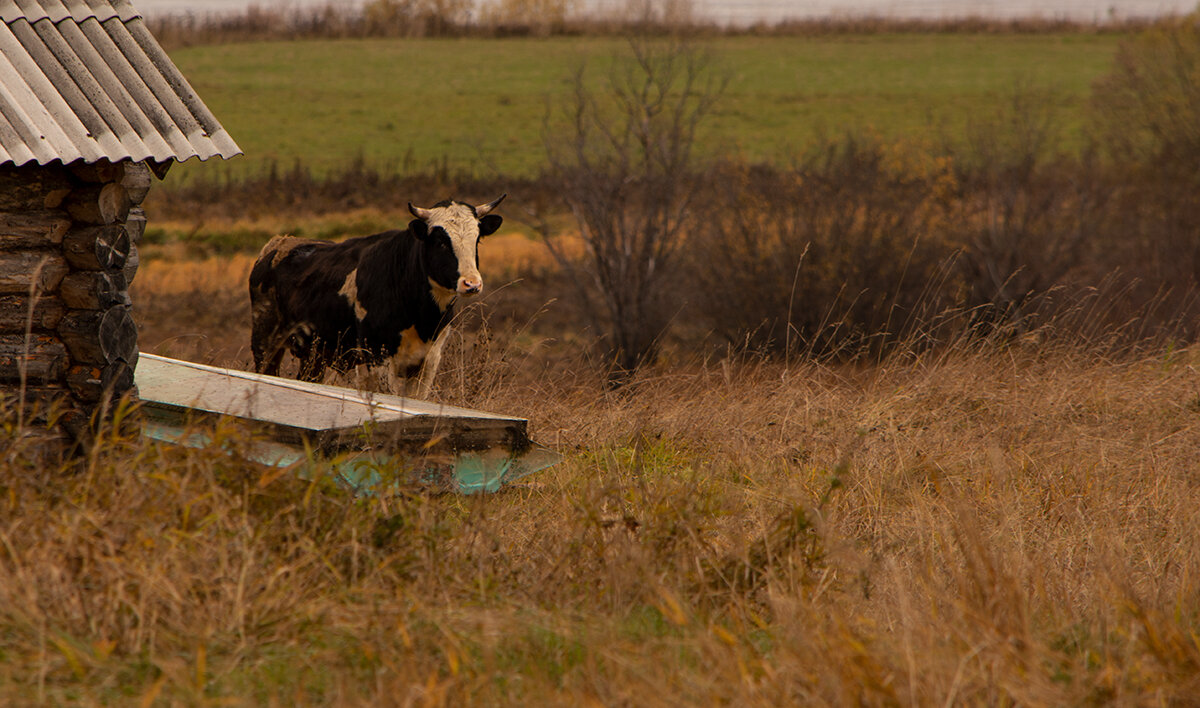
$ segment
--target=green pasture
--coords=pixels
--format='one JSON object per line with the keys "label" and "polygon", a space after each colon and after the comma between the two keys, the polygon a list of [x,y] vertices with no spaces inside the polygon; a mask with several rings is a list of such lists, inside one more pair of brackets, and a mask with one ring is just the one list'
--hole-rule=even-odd
{"label": "green pasture", "polygon": [[[614,38],[515,39],[398,39],[274,42],[195,47],[173,51],[173,59],[247,154],[230,165],[199,168],[255,171],[271,160],[288,166],[297,159],[322,172],[361,154],[374,165],[419,170],[438,165],[480,173],[532,174],[543,164],[542,127],[548,103],[564,99],[572,70],[585,61],[594,80],[602,79],[611,57],[625,50],[625,41]],[[890,138],[961,130],[971,120],[993,114],[1018,85],[1048,89],[1062,113],[1066,143],[1078,142],[1091,83],[1107,71],[1120,36],[1079,33],[1059,35],[910,34],[832,37],[728,37],[703,42],[731,81],[701,138],[708,149],[736,149],[749,158],[783,162],[818,135],[868,127]]]}

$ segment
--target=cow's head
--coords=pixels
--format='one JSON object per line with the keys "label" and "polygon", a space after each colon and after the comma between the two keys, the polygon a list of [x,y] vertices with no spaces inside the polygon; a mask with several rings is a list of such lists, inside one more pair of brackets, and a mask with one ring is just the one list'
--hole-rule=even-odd
{"label": "cow's head", "polygon": [[502,217],[491,213],[507,195],[505,194],[489,203],[475,206],[452,200],[443,201],[427,209],[408,205],[410,211],[416,218],[409,225],[410,232],[428,246],[424,251],[424,261],[427,272],[434,285],[459,295],[476,295],[482,291],[483,283],[478,266],[478,243],[481,238],[495,232],[502,224]]}

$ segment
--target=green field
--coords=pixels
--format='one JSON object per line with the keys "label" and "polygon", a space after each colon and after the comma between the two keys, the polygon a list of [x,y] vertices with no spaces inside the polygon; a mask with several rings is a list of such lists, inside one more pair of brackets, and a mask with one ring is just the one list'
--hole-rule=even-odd
{"label": "green field", "polygon": [[[436,164],[487,174],[529,175],[543,164],[541,133],[547,103],[563,97],[573,68],[586,61],[598,80],[607,62],[625,48],[623,40],[608,38],[556,38],[552,39],[412,39],[281,42],[195,47],[173,51],[173,59],[247,154],[225,169],[255,170],[271,159],[288,165],[298,158],[320,172],[361,154],[374,164],[419,171]],[[953,134],[974,117],[992,115],[1020,83],[1049,89],[1059,98],[1068,140],[1077,140],[1090,84],[1108,70],[1120,36],[1087,34],[1025,35],[904,34],[821,38],[789,37],[728,37],[706,42],[731,83],[701,138],[710,149],[737,148],[746,158],[784,161],[816,135],[869,127],[889,137],[918,135],[943,124]]]}

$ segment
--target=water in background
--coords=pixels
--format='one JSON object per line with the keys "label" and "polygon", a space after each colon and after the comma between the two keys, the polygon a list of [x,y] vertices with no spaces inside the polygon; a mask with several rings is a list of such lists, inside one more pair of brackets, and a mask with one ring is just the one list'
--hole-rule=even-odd
{"label": "water in background", "polygon": [[[1142,18],[1187,13],[1197,8],[1197,0],[692,0],[693,13],[697,18],[733,25],[811,18],[876,16],[900,18],[949,19],[973,16],[998,19],[1027,18],[1066,19],[1085,22],[1104,22],[1116,19]],[[240,11],[252,5],[272,8],[330,5],[360,6],[363,0],[131,0],[138,10],[149,16],[173,13],[207,14]],[[584,7],[593,12],[606,15],[618,14],[630,5],[628,0],[582,0]]]}

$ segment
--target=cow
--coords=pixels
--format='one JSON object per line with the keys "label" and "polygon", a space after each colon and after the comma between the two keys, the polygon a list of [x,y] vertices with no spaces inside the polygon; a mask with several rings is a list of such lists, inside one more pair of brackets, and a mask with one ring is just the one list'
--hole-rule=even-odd
{"label": "cow", "polygon": [[[441,349],[458,300],[478,296],[484,288],[478,265],[478,241],[499,229],[503,217],[492,213],[507,194],[479,207],[449,199],[428,208],[407,205],[414,218],[406,228],[335,242],[276,235],[264,246],[251,271],[249,281],[252,315],[251,347],[257,372],[277,376],[286,350],[300,361],[299,379],[320,381],[327,369],[365,371],[365,366],[388,364],[388,385],[393,393],[428,397],[441,356]],[[407,382],[417,376],[416,392],[407,391]]]}

